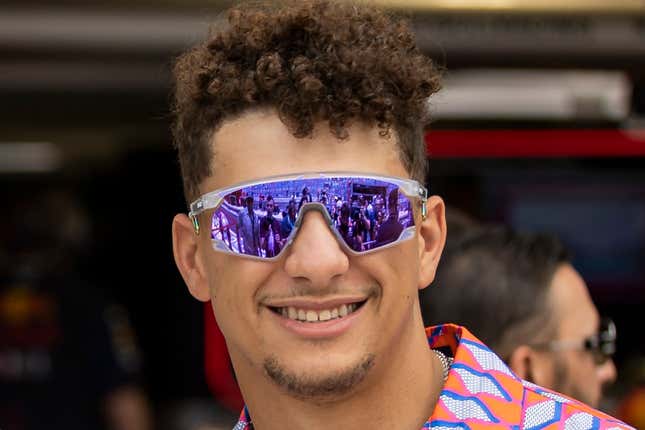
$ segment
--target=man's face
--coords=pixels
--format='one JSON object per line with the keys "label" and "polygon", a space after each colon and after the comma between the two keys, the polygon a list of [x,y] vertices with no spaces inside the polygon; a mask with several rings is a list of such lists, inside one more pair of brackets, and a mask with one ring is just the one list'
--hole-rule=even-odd
{"label": "man's face", "polygon": [[[596,333],[600,322],[598,312],[591,299],[584,281],[575,269],[570,264],[563,264],[555,273],[549,292],[554,314],[558,321],[557,340],[583,340]],[[616,379],[616,370],[612,360],[608,360],[600,365],[596,364],[592,352],[580,348],[550,352],[554,363],[553,380],[549,387],[579,400],[592,406],[597,407],[601,399],[603,387]]]}
{"label": "man's face", "polygon": [[383,207],[383,203],[381,199],[377,199],[375,202],[375,208],[377,211],[381,211]]}
{"label": "man's face", "polygon": [[274,211],[274,205],[273,201],[269,200],[271,201],[267,201],[266,207],[267,215],[272,215]]}
{"label": "man's face", "polygon": [[[371,375],[381,372],[384,365],[416,331],[417,288],[425,282],[419,275],[419,241],[410,240],[388,249],[358,257],[347,255],[334,237],[322,215],[316,211],[307,212],[295,240],[277,262],[256,261],[213,251],[207,234],[199,237],[199,257],[207,275],[212,305],[242,384],[247,375],[261,376],[292,395],[304,398],[334,398],[349,392],[362,381],[376,383]],[[307,171],[347,171],[409,177],[399,158],[394,139],[380,138],[378,128],[356,125],[349,127],[349,138],[340,142],[329,132],[327,125],[317,126],[312,138],[295,139],[273,112],[249,112],[238,119],[225,123],[214,135],[215,173],[201,184],[202,193],[241,182],[269,176]],[[341,312],[343,308],[350,308],[347,317],[321,322],[299,322],[284,316],[280,312],[312,312],[322,319],[326,313]]]}

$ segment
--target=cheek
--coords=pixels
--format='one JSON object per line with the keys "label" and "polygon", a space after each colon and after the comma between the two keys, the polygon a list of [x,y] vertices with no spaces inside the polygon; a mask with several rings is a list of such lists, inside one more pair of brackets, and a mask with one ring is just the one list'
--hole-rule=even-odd
{"label": "cheek", "polygon": [[275,270],[275,265],[251,260],[231,255],[213,252],[208,264],[209,286],[215,309],[242,310],[246,313],[250,312],[250,308],[257,307],[257,295],[267,283],[271,275]]}
{"label": "cheek", "polygon": [[222,258],[214,256],[208,260],[208,281],[211,299],[211,303],[217,323],[224,334],[228,333],[228,326],[231,325],[229,321],[230,319],[229,315],[233,313],[234,303],[233,297],[234,293],[232,286],[231,272],[223,269],[226,266]]}
{"label": "cheek", "polygon": [[364,268],[376,281],[381,287],[381,294],[386,297],[396,296],[400,301],[411,302],[415,300],[417,296],[418,259],[415,250],[414,241],[408,241],[397,246],[366,256],[366,264]]}
{"label": "cheek", "polygon": [[223,287],[229,283],[227,278],[231,275],[223,268],[226,267],[225,258],[221,258],[221,256],[214,252],[211,252],[206,259],[205,263],[206,267],[206,271],[208,274],[208,282],[211,298],[213,304],[219,303],[222,298],[221,296],[226,294],[227,290]]}
{"label": "cheek", "polygon": [[[578,374],[581,381],[588,381],[592,376],[596,374],[597,367],[594,360],[593,356],[588,352],[584,351],[584,357],[582,357],[573,364],[574,368],[577,368]],[[579,363],[583,363],[582,367]]]}
{"label": "cheek", "polygon": [[392,248],[393,254],[387,258],[388,269],[396,280],[398,280],[398,285],[405,291],[409,291],[409,294],[416,297],[417,291],[417,284],[419,273],[419,263],[415,240],[409,240],[399,246]]}
{"label": "cheek", "polygon": [[566,376],[569,383],[578,386],[580,385],[585,386],[590,386],[590,383],[594,374],[595,366],[593,359],[584,351],[572,351],[572,353],[567,356],[567,361]]}

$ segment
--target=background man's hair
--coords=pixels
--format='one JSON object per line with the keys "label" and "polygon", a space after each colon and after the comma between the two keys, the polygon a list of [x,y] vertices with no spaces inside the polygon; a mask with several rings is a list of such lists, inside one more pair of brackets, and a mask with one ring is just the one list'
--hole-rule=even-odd
{"label": "background man's hair", "polygon": [[453,229],[457,234],[451,238],[451,222],[448,226],[448,243],[433,284],[421,292],[421,305],[425,324],[430,325],[453,322],[467,327],[504,359],[508,360],[512,351],[520,345],[549,340],[554,334],[555,328],[548,300],[548,288],[558,267],[569,261],[569,253],[557,237],[546,233],[529,234],[519,233],[500,226],[481,226],[474,224],[461,224],[461,219]]}
{"label": "background man's hair", "polygon": [[423,132],[427,119],[427,98],[439,89],[440,73],[431,60],[423,55],[417,48],[411,31],[406,23],[372,7],[328,0],[300,0],[283,2],[281,6],[243,6],[232,9],[228,15],[228,27],[213,32],[209,38],[177,59],[174,69],[175,87],[173,110],[174,117],[173,134],[181,166],[186,198],[190,201],[198,196],[198,184],[211,173],[212,152],[209,142],[214,132],[225,121],[252,109],[272,107],[296,138],[310,136],[317,121],[326,121],[332,133],[340,139],[347,138],[346,127],[354,120],[377,125],[384,137],[394,131],[400,144],[402,162],[413,178],[425,182],[426,162]]}

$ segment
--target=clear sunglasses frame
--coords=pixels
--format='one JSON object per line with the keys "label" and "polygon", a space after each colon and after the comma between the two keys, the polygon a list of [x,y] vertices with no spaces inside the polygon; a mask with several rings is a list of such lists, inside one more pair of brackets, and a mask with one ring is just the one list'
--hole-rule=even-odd
{"label": "clear sunglasses frame", "polygon": [[[226,188],[214,190],[201,196],[190,204],[189,216],[192,222],[195,234],[200,234],[200,227],[198,216],[205,211],[218,208],[227,196],[243,188],[280,182],[317,179],[348,178],[378,180],[398,187],[400,191],[410,199],[418,199],[421,212],[422,219],[427,218],[427,211],[426,204],[428,196],[428,190],[416,180],[397,177],[353,172],[340,171],[338,172],[312,172],[273,176],[246,182],[241,182]],[[404,241],[414,237],[415,226],[410,226],[403,230],[398,239],[392,242],[373,249],[362,251],[355,251],[345,242],[337,229],[333,227],[333,221],[326,207],[318,202],[309,202],[302,205],[298,212],[296,224],[288,237],[283,250],[287,248],[294,240],[303,221],[305,214],[312,210],[320,211],[333,234],[346,252],[352,255],[362,255],[395,246]],[[273,257],[263,257],[233,252],[224,244],[213,238],[213,250],[248,258],[263,261],[275,261],[281,256],[282,252]]]}
{"label": "clear sunglasses frame", "polygon": [[561,340],[556,340],[549,342],[533,344],[530,346],[538,348],[546,349],[554,352],[570,350],[583,350],[588,351],[593,354],[596,364],[602,365],[614,355],[616,347],[617,332],[615,323],[609,317],[602,317],[600,327],[597,333],[586,338],[578,340],[569,339]]}

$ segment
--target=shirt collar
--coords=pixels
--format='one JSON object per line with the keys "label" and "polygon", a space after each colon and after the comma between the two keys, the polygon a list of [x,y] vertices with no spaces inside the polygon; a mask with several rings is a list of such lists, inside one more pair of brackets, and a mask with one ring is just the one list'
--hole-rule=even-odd
{"label": "shirt collar", "polygon": [[[451,324],[446,324],[427,328],[426,334],[430,348],[446,351],[455,358],[432,415],[423,428],[445,424],[449,427],[473,428],[481,425],[483,420],[493,424],[506,425],[509,429],[521,421],[523,395],[524,389],[521,379],[514,374],[502,360],[465,328]],[[246,405],[234,430],[253,430],[249,412]]]}
{"label": "shirt collar", "polygon": [[474,428],[482,425],[482,421],[511,428],[521,421],[524,388],[521,379],[517,377],[499,357],[465,328],[451,324],[446,324],[425,329],[429,345],[433,349],[447,349],[452,353],[454,360],[436,406],[425,427],[451,423],[462,428]]}

